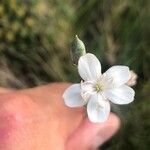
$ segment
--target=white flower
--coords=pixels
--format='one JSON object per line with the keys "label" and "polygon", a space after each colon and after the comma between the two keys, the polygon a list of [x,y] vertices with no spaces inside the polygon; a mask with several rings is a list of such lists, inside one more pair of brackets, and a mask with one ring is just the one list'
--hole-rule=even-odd
{"label": "white flower", "polygon": [[90,53],[88,53],[83,56],[81,56],[78,62],[78,71],[83,81],[80,82],[82,83],[74,84],[68,88],[66,90],[63,95],[64,100],[66,105],[70,107],[79,107],[85,105],[87,105],[87,113],[90,121],[95,122],[102,122],[106,121],[109,115],[110,111],[110,101],[116,104],[127,104],[133,101],[135,93],[133,89],[126,85],[125,85],[130,78],[130,72],[128,67],[124,66],[114,66],[108,69],[105,73],[101,74],[101,65],[99,61],[96,57],[96,56]]}

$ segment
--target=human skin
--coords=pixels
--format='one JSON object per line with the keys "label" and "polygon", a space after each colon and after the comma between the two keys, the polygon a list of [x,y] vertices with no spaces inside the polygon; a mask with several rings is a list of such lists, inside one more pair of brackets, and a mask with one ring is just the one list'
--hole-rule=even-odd
{"label": "human skin", "polygon": [[108,120],[103,123],[91,123],[88,119],[86,113],[86,109],[82,107],[83,108],[70,108],[65,105],[63,100],[62,95],[64,91],[70,84],[64,83],[55,83],[47,85],[41,86],[29,89],[19,90],[12,90],[8,89],[0,88],[0,150],[94,150],[101,145],[116,133],[120,125],[119,118],[115,115],[111,113]]}

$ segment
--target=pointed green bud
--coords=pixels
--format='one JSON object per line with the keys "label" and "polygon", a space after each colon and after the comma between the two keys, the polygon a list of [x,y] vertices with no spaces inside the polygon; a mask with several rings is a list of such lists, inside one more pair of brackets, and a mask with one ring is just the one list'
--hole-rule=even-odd
{"label": "pointed green bud", "polygon": [[86,51],[84,43],[79,39],[77,35],[76,34],[75,38],[71,44],[70,55],[71,53],[71,58],[73,62],[73,64],[77,65],[78,63],[78,61],[81,56],[86,54]]}

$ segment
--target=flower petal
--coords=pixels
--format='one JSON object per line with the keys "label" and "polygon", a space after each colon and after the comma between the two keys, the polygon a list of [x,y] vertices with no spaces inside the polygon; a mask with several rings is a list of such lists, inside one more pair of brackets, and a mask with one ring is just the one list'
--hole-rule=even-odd
{"label": "flower petal", "polygon": [[108,101],[102,99],[102,95],[101,97],[99,94],[95,94],[91,96],[88,102],[87,107],[87,113],[90,121],[93,122],[103,122],[107,120],[110,112],[110,105]]}
{"label": "flower petal", "polygon": [[81,82],[81,89],[82,91],[86,91],[93,92],[94,90],[94,86],[95,82],[89,81],[84,81],[86,82]]}
{"label": "flower petal", "polygon": [[90,53],[88,53],[85,55],[80,57],[79,61],[78,62],[78,71],[82,79],[86,81],[89,80],[94,80],[98,79],[98,78],[101,74],[101,65],[99,61],[96,56]]}
{"label": "flower petal", "polygon": [[135,94],[134,90],[126,85],[124,85],[118,88],[116,88],[109,90],[105,91],[104,93],[107,98],[108,99],[114,103],[117,104],[121,104],[119,105],[123,104],[127,104],[133,101],[134,100],[134,96]]}
{"label": "flower petal", "polygon": [[81,91],[80,84],[73,84],[73,85],[66,89],[63,95],[64,101],[67,106],[72,107],[77,107],[82,106],[86,104],[86,101],[83,100],[80,93]]}
{"label": "flower petal", "polygon": [[131,75],[128,67],[126,66],[114,66],[110,68],[104,73],[108,76],[108,77],[113,79],[114,84],[119,85],[123,85],[124,84],[130,79]]}
{"label": "flower petal", "polygon": [[85,81],[87,82],[81,82],[81,95],[83,99],[87,100],[90,96],[90,95],[95,93],[94,88],[94,82],[90,81]]}

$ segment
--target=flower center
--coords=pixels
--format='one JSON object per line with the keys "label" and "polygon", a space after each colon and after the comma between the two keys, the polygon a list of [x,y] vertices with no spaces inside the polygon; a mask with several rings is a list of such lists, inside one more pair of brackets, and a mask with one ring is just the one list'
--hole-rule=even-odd
{"label": "flower center", "polygon": [[102,86],[98,84],[97,83],[94,87],[94,88],[97,93],[102,91]]}

